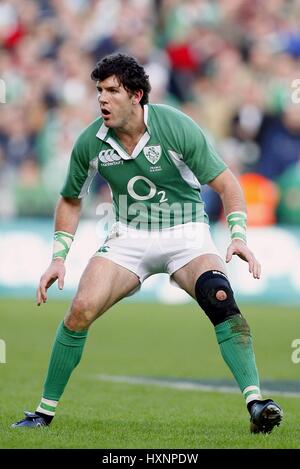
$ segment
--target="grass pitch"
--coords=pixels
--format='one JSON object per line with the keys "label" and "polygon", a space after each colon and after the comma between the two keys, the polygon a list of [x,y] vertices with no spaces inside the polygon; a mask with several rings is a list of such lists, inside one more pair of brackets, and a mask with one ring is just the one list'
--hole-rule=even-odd
{"label": "grass pitch", "polygon": [[[35,410],[39,400],[54,333],[69,303],[49,300],[48,304],[40,308],[35,307],[33,301],[0,300],[1,318],[0,338],[6,341],[7,364],[0,364],[1,407],[0,448],[232,448],[300,448],[300,429],[298,421],[300,397],[272,395],[285,409],[284,423],[270,435],[250,435],[249,430],[249,417],[242,398],[239,394],[170,389],[150,385],[106,382],[96,379],[102,374],[117,376],[134,376],[191,379],[232,379],[220,356],[212,327],[196,304],[171,306],[145,304],[119,303],[95,323],[91,329],[81,364],[74,372],[64,394],[51,427],[29,431],[10,429],[11,423],[22,418],[23,410]],[[299,379],[300,364],[293,364],[291,342],[299,336],[299,311],[295,308],[267,307],[256,306],[241,308],[252,329],[257,360],[262,380],[295,381]]]}

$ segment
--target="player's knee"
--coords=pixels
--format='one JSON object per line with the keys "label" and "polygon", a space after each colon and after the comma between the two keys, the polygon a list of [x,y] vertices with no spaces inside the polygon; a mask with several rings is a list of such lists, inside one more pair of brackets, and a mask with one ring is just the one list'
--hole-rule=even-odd
{"label": "player's knee", "polygon": [[241,314],[239,309],[235,302],[233,292],[226,276],[222,272],[213,270],[212,271],[208,271],[201,275],[196,282],[195,289],[195,295],[199,304],[211,321],[215,326],[225,321],[230,317],[234,315]]}
{"label": "player's knee", "polygon": [[83,330],[87,329],[90,325],[92,321],[93,317],[93,308],[89,300],[84,297],[76,296],[73,301],[70,310],[65,319],[65,325],[70,329],[76,331]]}

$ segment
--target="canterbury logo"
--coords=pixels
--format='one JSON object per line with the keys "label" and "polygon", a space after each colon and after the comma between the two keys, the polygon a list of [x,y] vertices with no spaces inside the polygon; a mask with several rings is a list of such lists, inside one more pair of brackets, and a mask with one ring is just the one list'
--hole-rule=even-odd
{"label": "canterbury logo", "polygon": [[100,152],[98,156],[99,160],[103,163],[110,163],[115,161],[119,161],[121,160],[121,156],[118,154],[112,149],[110,149],[101,151]]}

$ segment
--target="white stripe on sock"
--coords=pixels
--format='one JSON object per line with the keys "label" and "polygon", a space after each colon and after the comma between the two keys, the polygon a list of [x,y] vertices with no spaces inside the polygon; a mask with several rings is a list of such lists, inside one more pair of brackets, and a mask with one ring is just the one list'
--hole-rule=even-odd
{"label": "white stripe on sock", "polygon": [[41,406],[42,403],[53,407],[56,408],[58,404],[58,401],[50,400],[42,397],[41,402],[36,410],[37,411],[45,414],[50,416],[54,416],[55,415],[55,411],[52,411],[45,409],[42,407]]}
{"label": "white stripe on sock", "polygon": [[252,401],[255,400],[262,400],[262,398],[261,394],[250,394],[246,399],[246,404],[247,404]]}
{"label": "white stripe on sock", "polygon": [[43,408],[39,405],[36,410],[36,411],[50,416],[54,416],[55,414],[55,412],[50,411]]}
{"label": "white stripe on sock", "polygon": [[56,408],[58,404],[58,401],[51,400],[44,398],[42,398],[41,401],[41,403],[43,403],[47,405],[49,405]]}
{"label": "white stripe on sock", "polygon": [[246,387],[243,391],[243,394],[245,394],[251,391],[260,391],[259,388],[260,387],[254,386],[250,386]]}

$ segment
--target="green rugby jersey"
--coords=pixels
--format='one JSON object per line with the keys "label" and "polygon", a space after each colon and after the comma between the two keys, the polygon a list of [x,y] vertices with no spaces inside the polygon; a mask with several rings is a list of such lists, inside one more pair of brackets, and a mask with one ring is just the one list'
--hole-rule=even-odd
{"label": "green rugby jersey", "polygon": [[68,174],[60,195],[71,198],[81,198],[87,194],[93,178],[97,172],[106,180],[111,189],[116,220],[138,228],[155,229],[193,221],[209,222],[201,196],[201,185],[208,183],[226,169],[226,165],[216,153],[197,124],[185,114],[169,106],[154,104],[144,105],[144,119],[146,130],[130,156],[117,138],[114,130],[106,127],[102,118],[96,119],[81,133],[72,151]]}

